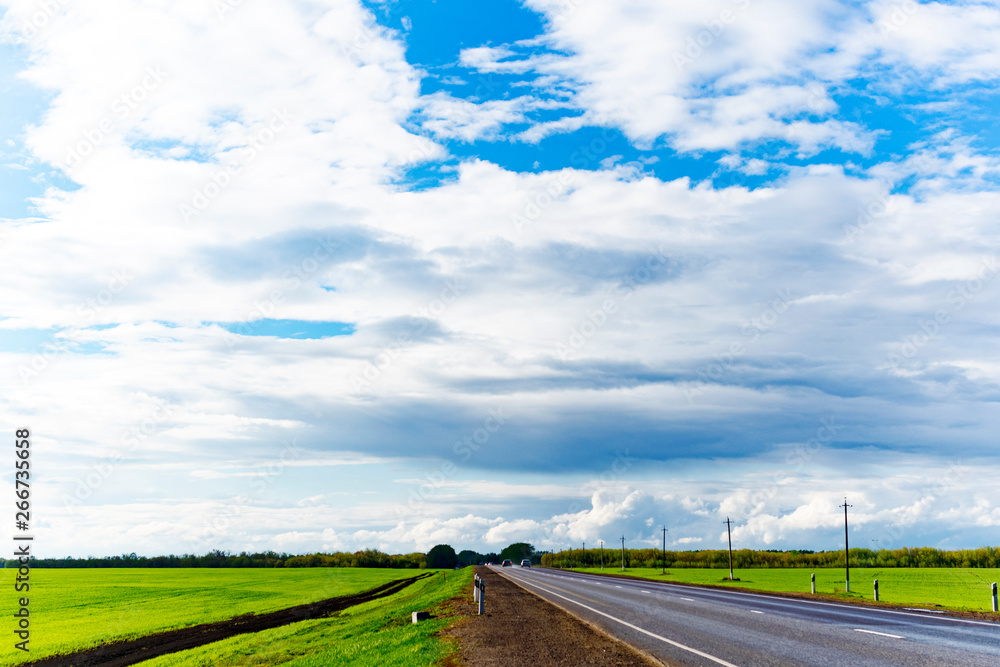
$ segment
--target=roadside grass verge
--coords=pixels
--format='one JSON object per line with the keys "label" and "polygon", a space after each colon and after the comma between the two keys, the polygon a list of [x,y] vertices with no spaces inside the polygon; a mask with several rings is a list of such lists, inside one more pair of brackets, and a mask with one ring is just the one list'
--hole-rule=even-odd
{"label": "roadside grass verge", "polygon": [[[464,592],[471,594],[473,567],[457,571],[445,571],[415,583],[393,596],[356,606],[332,617],[296,623],[276,629],[241,636],[139,663],[144,667],[263,667],[280,664],[289,667],[369,666],[390,667],[412,667],[436,664],[458,649],[455,645],[439,637],[438,633],[450,623],[450,619],[432,610],[447,600]],[[411,612],[431,610],[434,618],[412,625]]]}
{"label": "roadside grass verge", "polygon": [[810,575],[815,572],[817,595],[845,600],[873,600],[873,581],[878,578],[881,603],[963,611],[991,612],[991,582],[1000,581],[1000,569],[968,568],[851,568],[851,593],[845,591],[845,572],[843,568],[769,568],[736,570],[734,574],[739,581],[729,581],[727,569],[669,568],[665,577],[659,568],[630,568],[623,573],[619,567],[598,568],[573,568],[577,571],[635,577],[652,580],[738,588],[769,592],[810,593]]}
{"label": "roadside grass verge", "polygon": [[14,665],[54,655],[74,652],[111,642],[132,639],[162,631],[227,619],[252,612],[257,614],[368,590],[390,581],[419,575],[420,570],[359,568],[150,569],[146,568],[54,569],[36,568],[31,571],[30,592],[14,595],[13,586],[16,569],[0,569],[0,586],[12,592],[0,601],[0,614],[10,618],[18,597],[24,596],[30,599],[31,638],[29,655],[13,647],[14,641],[0,643],[0,665]]}

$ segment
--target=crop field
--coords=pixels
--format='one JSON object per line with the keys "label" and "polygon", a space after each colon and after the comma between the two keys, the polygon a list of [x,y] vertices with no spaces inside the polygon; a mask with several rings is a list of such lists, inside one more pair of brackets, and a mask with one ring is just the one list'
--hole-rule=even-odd
{"label": "crop field", "polygon": [[[0,644],[0,664],[17,664],[51,655],[77,651],[118,640],[134,639],[158,632],[228,619],[250,613],[260,614],[325,599],[361,592],[392,581],[417,576],[422,571],[399,569],[335,568],[269,569],[38,569],[31,571],[31,654],[16,650],[11,641]],[[330,618],[305,621],[258,633],[238,636],[205,647],[148,661],[141,664],[247,664],[247,646],[255,645],[277,655],[275,662],[253,660],[254,665],[283,664],[294,656],[297,664],[367,664],[363,660],[353,663],[350,654],[366,655],[365,643],[392,654],[393,649],[405,653],[442,651],[445,647],[430,638],[441,622],[405,626],[411,610],[424,609],[453,595],[471,580],[471,569],[432,576],[386,598],[366,603]],[[0,614],[9,619],[15,604],[12,581],[17,570],[4,569],[2,588],[12,592],[0,602]],[[239,660],[219,662],[220,646],[230,646]],[[377,638],[367,633],[389,625],[405,631],[380,633]],[[328,655],[313,663],[314,653],[327,654],[332,650],[342,657],[332,661]],[[327,646],[326,641],[348,641],[346,646]],[[213,659],[199,663],[199,650]],[[367,631],[351,634],[363,627]]]}
{"label": "crop field", "polygon": [[817,594],[848,599],[872,599],[874,579],[879,579],[880,602],[896,604],[970,611],[991,611],[991,582],[1000,581],[1000,569],[968,568],[851,568],[851,593],[845,593],[845,572],[843,568],[818,568],[814,570],[803,568],[744,569],[733,572],[740,581],[728,582],[728,570],[718,569],[685,568],[668,569],[665,577],[658,568],[635,568],[622,572],[620,567],[607,566],[603,571],[599,568],[584,568],[577,571],[633,576],[652,580],[736,587],[760,591],[810,593],[810,575],[815,572]]}

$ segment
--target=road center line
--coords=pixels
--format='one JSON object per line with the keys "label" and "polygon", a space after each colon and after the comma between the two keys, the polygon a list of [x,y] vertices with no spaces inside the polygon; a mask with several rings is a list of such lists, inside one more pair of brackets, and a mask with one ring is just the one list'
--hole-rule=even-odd
{"label": "road center line", "polygon": [[682,597],[679,599],[683,600],[688,601],[695,601],[695,600],[691,598]]}
{"label": "road center line", "polygon": [[628,622],[555,592],[535,583],[522,580],[523,584],[535,587],[557,597],[582,607],[590,611],[615,621],[632,629],[669,644],[676,647],[690,652],[724,666],[729,667],[736,667],[738,666],[709,654],[687,646],[651,632]]}
{"label": "road center line", "polygon": [[891,638],[900,639],[905,639],[905,637],[900,636],[891,634],[874,631],[862,629],[854,629],[855,631],[870,634],[882,636]]}
{"label": "road center line", "polygon": [[763,614],[764,612],[756,610],[751,610],[751,613],[759,614]]}

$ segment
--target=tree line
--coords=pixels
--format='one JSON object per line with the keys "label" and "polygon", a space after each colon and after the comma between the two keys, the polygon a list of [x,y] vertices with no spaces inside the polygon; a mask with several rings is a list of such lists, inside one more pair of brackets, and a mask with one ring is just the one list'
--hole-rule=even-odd
{"label": "tree line", "polygon": [[[449,544],[437,545],[426,553],[389,554],[373,549],[350,552],[318,553],[299,555],[271,551],[233,554],[227,551],[215,550],[201,556],[190,554],[147,557],[134,554],[107,557],[67,558],[32,558],[32,566],[47,568],[241,568],[298,567],[353,567],[431,569],[459,567],[509,559],[518,564],[523,559],[549,567],[599,567],[603,553],[597,548],[565,550],[555,553],[538,551],[529,543],[513,543],[499,552],[479,553],[468,549],[457,553]],[[933,567],[1000,568],[1000,546],[946,551],[928,547],[904,548],[879,550],[856,548],[850,550],[850,566],[855,567]],[[844,565],[844,550],[825,551],[793,550],[788,551],[739,549],[733,551],[733,567],[739,569],[766,568],[810,568],[839,567]],[[729,551],[721,550],[666,551],[665,567],[673,568],[729,568]],[[625,550],[626,567],[661,567],[662,551],[654,548]],[[603,550],[604,567],[621,566],[622,551],[608,545]],[[3,567],[18,567],[17,559],[0,559]]]}
{"label": "tree line", "polygon": [[[852,548],[849,552],[851,567],[925,567],[1000,568],[1000,547],[988,547],[947,551],[929,547],[884,549]],[[839,567],[844,565],[844,550],[827,551],[793,550],[788,551],[739,549],[732,552],[734,569],[766,568],[812,568]],[[640,567],[659,568],[663,562],[667,568],[729,568],[729,550],[666,551],[665,556],[659,548],[625,549],[625,567]],[[600,567],[602,555],[601,549],[576,549],[547,554],[541,557],[541,565],[549,567]],[[603,549],[603,566],[621,566],[622,551],[608,545]]]}
{"label": "tree line", "polygon": [[[227,551],[215,550],[202,556],[190,554],[147,557],[134,554],[124,554],[120,556],[76,558],[31,558],[32,567],[49,568],[260,568],[283,567],[366,567],[389,568],[427,568],[427,556],[422,553],[400,554],[387,554],[375,549],[366,549],[358,552],[342,552],[296,555],[271,551],[255,553],[244,552],[233,554]],[[4,567],[18,567],[19,561],[0,559]]]}
{"label": "tree line", "polygon": [[[31,558],[31,567],[48,568],[211,568],[336,567],[435,569],[472,565],[509,558],[517,562],[528,557],[537,565],[543,552],[536,552],[532,545],[525,543],[514,543],[498,553],[481,554],[470,550],[464,550],[458,553],[448,544],[437,545],[427,553],[387,554],[373,548],[352,552],[319,553],[296,555],[271,551],[252,553],[246,551],[236,554],[221,550],[213,550],[202,556],[192,554],[145,557],[134,553],[106,557],[68,558]],[[15,559],[0,559],[0,567],[18,567],[20,563]]]}

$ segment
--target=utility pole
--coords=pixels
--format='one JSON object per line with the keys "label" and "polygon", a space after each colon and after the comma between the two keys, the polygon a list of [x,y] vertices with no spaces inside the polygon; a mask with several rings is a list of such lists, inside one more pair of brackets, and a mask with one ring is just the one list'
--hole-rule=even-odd
{"label": "utility pole", "polygon": [[604,569],[603,562],[603,540],[600,540],[601,550],[601,567],[602,571]]}
{"label": "utility pole", "polygon": [[623,534],[621,538],[622,544],[622,570],[624,573],[625,569],[625,538]]}
{"label": "utility pole", "polygon": [[732,550],[731,535],[731,522],[728,516],[725,522],[724,522],[727,526],[727,530],[729,542],[729,563],[730,575],[729,579],[732,581],[734,579],[733,568]]}
{"label": "utility pole", "polygon": [[845,525],[845,569],[846,577],[845,575],[846,592],[850,592],[849,569],[849,555],[848,532],[848,507],[853,507],[847,504],[847,499],[845,496],[845,503],[840,507],[844,507]]}
{"label": "utility pole", "polygon": [[664,524],[663,529],[663,546],[661,564],[661,574],[665,576],[665,538],[667,530]]}

